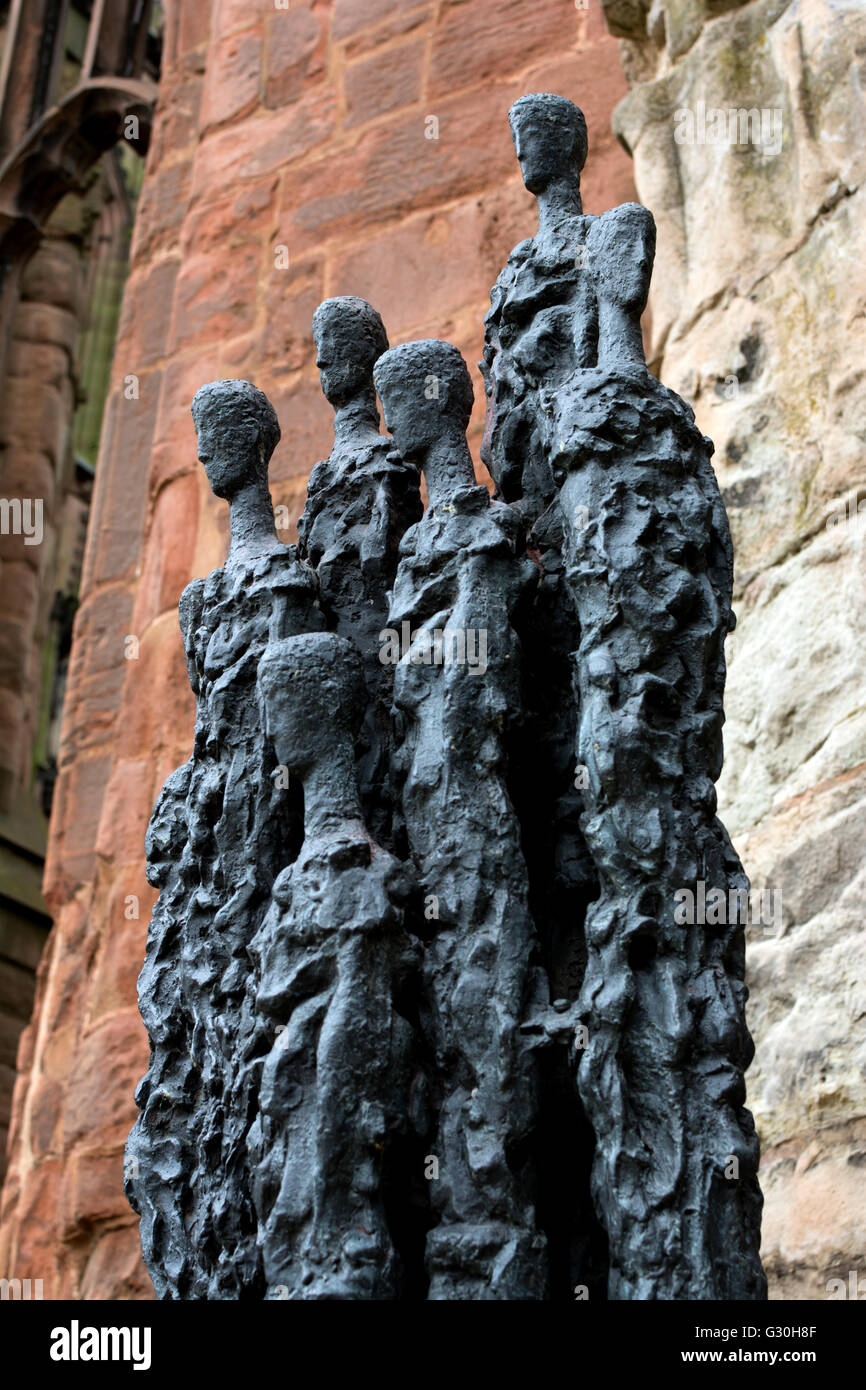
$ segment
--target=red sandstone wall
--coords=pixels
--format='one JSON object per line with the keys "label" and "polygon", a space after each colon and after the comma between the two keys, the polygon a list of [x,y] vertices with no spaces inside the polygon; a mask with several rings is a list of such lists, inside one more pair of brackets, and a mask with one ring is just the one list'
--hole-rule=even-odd
{"label": "red sandstone wall", "polygon": [[[56,921],[40,971],[35,1016],[22,1041],[0,1233],[0,1274],[44,1279],[46,1297],[143,1298],[152,1293],[138,1250],[137,1223],[121,1192],[122,1146],[134,1116],[132,1092],[146,1065],[146,1040],[134,999],[153,895],[143,877],[143,834],[153,802],[166,774],[189,755],[193,713],[175,611],[180,590],[223,560],[228,515],[210,493],[197,460],[189,404],[196,387],[218,376],[247,376],[272,396],[284,431],[271,471],[274,499],[298,515],[309,468],[329,451],[331,412],[320,393],[310,333],[312,309],[327,295],[355,292],[381,311],[392,342],[425,335],[449,338],[476,363],[490,287],[513,244],[532,231],[534,202],[521,185],[506,121],[507,106],[524,90],[551,90],[575,99],[588,117],[591,150],[584,183],[586,209],[595,213],[633,196],[630,163],[610,135],[610,110],[625,90],[615,42],[605,32],[597,0],[582,12],[569,0],[293,0],[286,11],[270,0],[174,0],[168,4],[165,68],[135,239],[104,432],[65,713],[63,748],[44,889]],[[483,394],[478,373],[473,441],[480,435]],[[438,119],[438,140],[425,138],[429,116]],[[288,249],[288,269],[277,268],[279,247]]]}

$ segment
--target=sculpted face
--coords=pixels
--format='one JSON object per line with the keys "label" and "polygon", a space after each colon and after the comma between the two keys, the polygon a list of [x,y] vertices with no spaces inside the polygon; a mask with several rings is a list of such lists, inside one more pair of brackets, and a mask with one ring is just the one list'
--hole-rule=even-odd
{"label": "sculpted face", "polygon": [[217,497],[229,499],[248,483],[257,470],[260,431],[252,422],[240,421],[228,429],[220,419],[207,415],[196,420],[198,443],[198,458],[203,465],[212,490]]}
{"label": "sculpted face", "polygon": [[560,106],[539,102],[514,105],[509,115],[513,141],[526,188],[536,196],[541,193],[554,181],[578,177],[585,158],[585,140],[580,141],[577,132],[578,112],[570,103]]}
{"label": "sculpted face", "polygon": [[192,404],[192,413],[198,441],[198,459],[203,464],[210,486],[216,496],[230,500],[246,486],[255,481],[267,483],[268,462],[280,437],[279,424],[270,402],[261,391],[246,380],[223,379],[206,384],[197,391]]}
{"label": "sculpted face", "polygon": [[319,371],[322,391],[332,405],[338,407],[353,398],[369,381],[372,364],[363,359],[359,359],[350,324],[340,321],[335,313],[314,322],[314,340],[317,352],[316,365]]}
{"label": "sculpted face", "polygon": [[587,238],[587,244],[599,288],[608,299],[640,314],[646,305],[654,260],[656,236],[654,220],[648,209],[636,204],[626,204],[605,213],[593,223]]}
{"label": "sculpted face", "polygon": [[311,633],[291,637],[271,645],[259,663],[258,678],[264,701],[268,729],[279,762],[302,775],[312,767],[334,761],[341,747],[351,760],[352,745],[363,715],[365,692],[358,653],[351,643],[331,633]]}
{"label": "sculpted face", "polygon": [[406,460],[423,465],[425,454],[433,445],[446,439],[465,442],[465,433],[472,408],[473,389],[466,365],[458,350],[443,340],[420,340],[392,348],[377,361],[374,371],[374,382],[382,403],[386,427],[393,437],[399,451]]}
{"label": "sculpted face", "polygon": [[377,358],[387,350],[388,342],[380,316],[366,301],[351,295],[327,299],[317,308],[313,321],[313,335],[317,353],[316,361],[323,393],[336,410],[370,387],[373,366]]}
{"label": "sculpted face", "polygon": [[435,441],[442,431],[442,416],[439,399],[425,397],[423,383],[419,381],[398,388],[390,384],[380,388],[386,431],[391,434],[401,455],[410,462],[415,462]]}

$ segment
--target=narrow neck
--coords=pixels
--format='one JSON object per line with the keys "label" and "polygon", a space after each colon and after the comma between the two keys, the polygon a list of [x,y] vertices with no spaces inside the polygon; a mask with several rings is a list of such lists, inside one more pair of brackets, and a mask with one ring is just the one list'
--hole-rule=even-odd
{"label": "narrow neck", "polygon": [[379,415],[375,391],[372,386],[364,388],[349,401],[339,406],[335,412],[334,431],[335,447],[339,449],[357,442],[359,436],[379,434]]}
{"label": "narrow neck", "polygon": [[448,430],[430,446],[422,463],[430,505],[435,506],[447,501],[456,491],[475,485],[475,475],[471,456],[463,430]]}
{"label": "narrow neck", "polygon": [[598,360],[600,366],[611,367],[627,364],[645,365],[645,361],[640,320],[627,308],[599,295],[598,303],[599,317]]}
{"label": "narrow neck", "polygon": [[582,207],[579,178],[569,177],[552,181],[538,196],[538,239],[543,241],[561,229],[563,222],[570,218],[581,215]]}
{"label": "narrow neck", "polygon": [[231,543],[229,553],[229,561],[266,553],[274,549],[279,543],[275,527],[273,507],[267,484],[261,480],[257,479],[245,485],[230,501]]}
{"label": "narrow neck", "polygon": [[303,773],[304,799],[304,837],[316,836],[332,830],[345,822],[363,822],[355,772],[353,751],[350,744],[347,748],[330,748],[326,757]]}

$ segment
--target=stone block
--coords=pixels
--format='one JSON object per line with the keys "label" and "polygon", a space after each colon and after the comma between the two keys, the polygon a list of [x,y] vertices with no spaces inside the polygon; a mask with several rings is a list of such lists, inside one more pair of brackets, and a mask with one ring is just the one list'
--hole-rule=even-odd
{"label": "stone block", "polygon": [[181,249],[184,258],[221,252],[224,256],[237,248],[261,243],[275,221],[275,213],[278,177],[275,173],[255,183],[244,184],[236,188],[218,183],[213,189],[204,191],[202,198],[187,213],[182,230]]}
{"label": "stone block", "polygon": [[[143,965],[148,924],[157,893],[145,881],[143,859],[138,866],[130,865],[117,873],[111,884],[106,905],[103,937],[89,1000],[89,1018],[95,1021],[119,1009],[135,1008],[137,998],[137,979]],[[138,916],[126,915],[138,912]]]}
{"label": "stone block", "polygon": [[[30,454],[44,453],[56,469],[62,460],[69,426],[68,414],[63,397],[59,389],[19,377],[12,377],[6,383],[0,427],[0,441],[10,449],[20,449]],[[34,495],[28,490],[27,495]]]}
{"label": "stone block", "polygon": [[517,83],[496,83],[484,89],[431,104],[428,112],[401,113],[363,133],[355,146],[307,162],[299,170],[287,169],[283,184],[279,236],[296,253],[316,247],[324,238],[358,235],[362,229],[489,188],[514,175],[514,155],[507,122],[507,109],[521,92]]}
{"label": "stone block", "polygon": [[[315,346],[312,335],[312,319],[314,311],[324,297],[324,268],[323,261],[306,259],[292,264],[285,270],[272,269],[267,284],[266,302],[268,313],[265,329],[253,349],[263,356],[266,350],[270,358],[269,373],[275,378],[303,367],[311,367],[315,361]],[[288,422],[280,422],[284,433]]]}
{"label": "stone block", "polygon": [[394,15],[417,8],[417,0],[335,0],[331,25],[332,38],[336,40],[346,39],[357,33],[392,19]]}
{"label": "stone block", "polygon": [[443,329],[462,311],[469,308],[481,324],[489,299],[489,289],[514,244],[533,231],[531,210],[526,207],[520,182],[511,179],[502,190],[467,199],[440,211],[421,213],[382,230],[358,245],[351,244],[336,254],[331,274],[334,294],[359,294],[377,307],[394,342],[412,335],[450,337]]}
{"label": "stone block", "polygon": [[265,105],[270,108],[284,106],[297,100],[311,83],[322,80],[326,75],[326,52],[325,35],[319,18],[311,9],[298,8],[273,14],[267,24]]}
{"label": "stone block", "polygon": [[81,307],[82,281],[82,260],[78,248],[70,241],[48,235],[25,266],[21,281],[21,300],[52,305],[65,309],[77,317]]}
{"label": "stone block", "polygon": [[46,1159],[30,1168],[22,1183],[20,1200],[15,1215],[17,1242],[17,1252],[13,1267],[3,1271],[8,1277],[43,1279],[43,1298],[52,1298],[57,1274],[58,1253],[56,1224],[60,1184],[62,1177],[62,1163],[58,1158]]}
{"label": "stone block", "polygon": [[209,345],[216,341],[233,336],[251,325],[255,318],[260,251],[255,244],[247,243],[231,252],[231,271],[227,274],[226,253],[214,252],[188,257],[178,279],[175,311],[171,338],[172,352],[194,344]]}
{"label": "stone block", "polygon": [[167,259],[134,271],[127,282],[118,332],[118,342],[115,354],[112,379],[116,383],[131,374],[139,375],[166,353],[168,332],[179,264],[176,259]]}
{"label": "stone block", "polygon": [[69,370],[69,359],[67,353],[62,347],[50,342],[37,342],[13,337],[9,346],[6,365],[9,376],[16,376],[38,380],[46,385],[59,389],[68,378]]}
{"label": "stone block", "polygon": [[442,9],[433,37],[428,94],[428,99],[434,101],[451,92],[501,78],[507,74],[520,72],[530,61],[544,53],[566,50],[573,45],[579,31],[578,11],[561,0],[537,0],[530,6],[519,0],[451,0]]}
{"label": "stone block", "polygon": [[157,168],[144,182],[135,219],[131,260],[135,266],[156,254],[172,250],[177,247],[186,211],[192,180],[192,160],[185,160]]}
{"label": "stone block", "polygon": [[210,196],[214,188],[223,188],[242,180],[262,178],[301,158],[326,141],[334,131],[336,118],[336,99],[330,87],[323,86],[303,96],[289,107],[238,122],[229,129],[213,132],[202,141],[197,154],[194,178],[195,197]]}
{"label": "stone block", "polygon": [[177,53],[181,55],[206,43],[210,35],[211,27],[211,6],[200,5],[180,5],[178,15],[178,30]]}
{"label": "stone block", "polygon": [[108,1152],[88,1148],[72,1154],[65,1167],[61,1195],[61,1221],[59,1232],[61,1239],[68,1241],[80,1236],[93,1226],[128,1219],[131,1210],[123,1192],[123,1152],[121,1148]]}
{"label": "stone block", "polygon": [[117,864],[139,864],[144,852],[144,837],[153,804],[152,783],[152,757],[146,757],[135,760],[121,760],[114,765],[106,787],[95,847],[96,853],[106,861]]}
{"label": "stone block", "polygon": [[77,317],[67,310],[46,304],[36,303],[24,303],[19,306],[15,318],[15,335],[18,340],[39,343],[49,343],[62,348],[71,356],[76,344],[79,328]]}
{"label": "stone block", "polygon": [[212,127],[224,125],[251,112],[257,104],[262,76],[263,50],[263,28],[259,26],[242,32],[214,38],[209,46],[202,99],[199,130],[202,135]]}
{"label": "stone block", "polygon": [[76,759],[65,773],[61,774],[56,792],[59,796],[57,810],[52,809],[51,841],[43,892],[49,904],[55,897],[62,900],[78,885],[91,879],[94,868],[94,847],[103,793],[109,776],[110,758],[103,756]]}
{"label": "stone block", "polygon": [[191,469],[198,471],[196,436],[190,409],[191,400],[199,386],[222,375],[219,345],[213,344],[199,348],[189,356],[173,359],[165,368],[154,431],[154,453],[149,480],[150,496],[170,478]]}
{"label": "stone block", "polygon": [[64,1107],[64,1146],[68,1149],[83,1142],[92,1147],[122,1145],[135,1118],[134,1089],[147,1064],[147,1037],[137,1011],[131,1009],[100,1020],[81,1040],[77,1052]]}
{"label": "stone block", "polygon": [[346,66],[344,70],[343,79],[347,113],[345,123],[349,127],[357,126],[400,107],[414,104],[420,99],[423,62],[426,46],[424,40],[416,40],[397,47],[374,53]]}
{"label": "stone block", "polygon": [[[138,659],[129,661],[124,696],[124,720],[116,741],[115,752],[119,759],[134,761],[146,755],[150,758],[166,743],[176,741],[180,731],[188,728],[191,743],[194,722],[193,701],[187,680],[184,650],[176,613],[168,612],[153,621],[140,639]],[[160,693],[158,701],[154,700],[156,690]]]}
{"label": "stone block", "polygon": [[[275,7],[274,0],[214,0],[212,33],[219,36],[228,35],[239,29],[246,29],[265,20],[274,13]],[[292,10],[308,8],[310,0],[302,0],[299,6],[292,0]]]}
{"label": "stone block", "polygon": [[156,1296],[141,1255],[137,1223],[95,1234],[81,1277],[80,1297],[85,1300],[152,1300]]}
{"label": "stone block", "polygon": [[164,69],[160,79],[160,101],[156,113],[148,158],[148,173],[151,178],[163,165],[192,156],[197,140],[198,121],[204,78],[204,56],[200,54],[189,55],[177,66]]}
{"label": "stone block", "polygon": [[62,737],[65,762],[88,749],[109,744],[119,706],[125,669],[123,661],[124,639],[131,630],[131,599],[127,590],[116,585],[96,591],[88,596],[76,616],[65,707]]}
{"label": "stone block", "polygon": [[101,456],[90,522],[82,585],[85,594],[93,584],[115,581],[133,572],[138,560],[147,488],[147,463],[155,425],[160,386],[160,373],[151,373],[138,382],[139,397],[129,398],[124,390],[115,391],[110,399],[103,429]]}
{"label": "stone block", "polygon": [[190,472],[176,477],[162,488],[157,495],[144,547],[141,576],[136,589],[135,607],[131,630],[142,635],[150,622],[165,611],[175,611],[182,590],[192,577],[191,565],[198,529],[199,489],[197,476]]}
{"label": "stone block", "polygon": [[273,455],[270,472],[271,485],[275,491],[283,480],[300,474],[307,475],[315,462],[328,456],[333,442],[333,413],[322,395],[316,372],[315,377],[298,374],[284,389],[277,385],[267,388],[281,423],[282,438]]}

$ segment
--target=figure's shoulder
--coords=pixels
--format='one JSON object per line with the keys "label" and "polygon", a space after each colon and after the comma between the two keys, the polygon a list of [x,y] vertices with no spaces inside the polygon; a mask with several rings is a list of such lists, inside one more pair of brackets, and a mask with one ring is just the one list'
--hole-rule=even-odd
{"label": "figure's shoulder", "polygon": [[324,459],[316,462],[313,466],[308,477],[307,490],[307,496],[317,491],[327,483],[329,475],[329,459]]}
{"label": "figure's shoulder", "polygon": [[206,577],[196,577],[191,580],[182,591],[179,602],[186,607],[193,606],[200,602],[203,598],[207,581]]}
{"label": "figure's shoulder", "polygon": [[526,238],[517,244],[512,250],[508,258],[506,267],[513,265],[517,266],[523,264],[532,254],[535,242],[533,238]]}
{"label": "figure's shoulder", "polygon": [[204,604],[204,599],[207,580],[202,577],[196,577],[183,589],[178,604],[178,615],[182,631],[186,633],[199,618]]}
{"label": "figure's shoulder", "polygon": [[516,245],[511,251],[505,264],[499,274],[490,294],[491,301],[494,311],[498,304],[505,297],[520,269],[525,264],[532,254],[534,243],[533,238],[527,238]]}
{"label": "figure's shoulder", "polygon": [[259,560],[253,570],[253,588],[258,582],[268,589],[278,589],[282,592],[314,590],[316,585],[315,572],[300,557],[297,545],[280,543]]}

